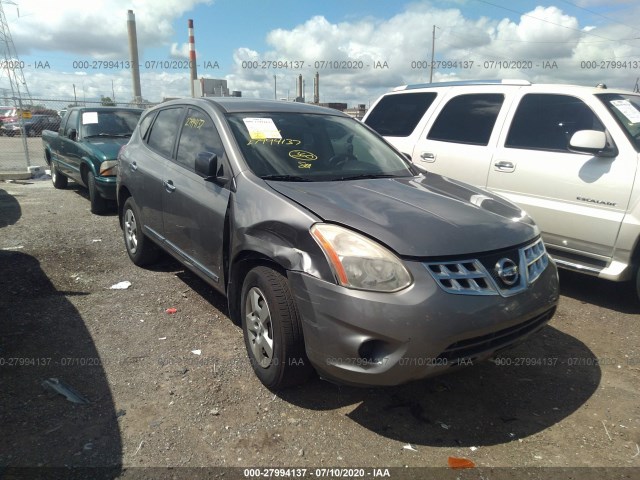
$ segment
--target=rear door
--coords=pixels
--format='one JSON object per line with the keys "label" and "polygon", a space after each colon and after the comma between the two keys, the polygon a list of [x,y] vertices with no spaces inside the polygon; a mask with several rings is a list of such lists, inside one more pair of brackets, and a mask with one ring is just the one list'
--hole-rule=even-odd
{"label": "rear door", "polygon": [[[508,198],[518,204],[532,216],[541,229],[549,249],[561,252],[569,262],[571,258],[592,264],[596,268],[603,268],[611,256],[622,220],[628,205],[636,169],[636,155],[605,108],[591,95],[522,92],[506,122],[511,126],[504,131],[490,169],[487,186],[491,190]],[[573,133],[579,130],[591,130],[606,131],[620,151],[614,159],[569,151],[569,141]]]}
{"label": "rear door", "polygon": [[218,172],[228,176],[229,168],[224,148],[216,126],[209,115],[199,108],[190,107],[181,123],[181,129],[174,161],[169,163],[163,179],[163,221],[167,245],[187,264],[191,266],[211,282],[223,285],[222,276],[224,224],[230,193],[228,187],[208,181],[195,172],[195,162],[197,155],[204,152],[217,154],[220,167]]}
{"label": "rear door", "polygon": [[429,120],[423,133],[418,140],[412,153],[412,161],[429,171],[464,181],[473,185],[485,187],[491,160],[496,148],[501,126],[504,121],[512,90],[502,86],[475,86],[471,88],[452,88],[447,98],[443,100]]}
{"label": "rear door", "polygon": [[141,122],[139,128],[140,133],[145,143],[140,147],[136,146],[135,151],[128,155],[131,159],[128,166],[130,171],[126,172],[132,180],[133,195],[140,210],[143,220],[145,233],[152,237],[157,241],[164,241],[164,232],[162,208],[164,187],[163,183],[170,160],[174,154],[178,128],[184,113],[184,107],[177,106],[160,110],[155,117],[147,115]]}

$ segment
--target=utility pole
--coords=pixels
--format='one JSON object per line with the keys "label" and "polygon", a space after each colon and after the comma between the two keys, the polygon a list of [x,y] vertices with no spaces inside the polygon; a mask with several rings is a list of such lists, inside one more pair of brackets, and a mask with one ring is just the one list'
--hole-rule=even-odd
{"label": "utility pole", "polygon": [[436,25],[433,25],[432,36],[432,46],[431,55],[430,74],[430,78],[429,83],[432,83],[433,79],[434,62],[435,46],[435,35]]}
{"label": "utility pole", "polygon": [[274,100],[277,100],[277,78],[275,74],[273,75],[274,83]]}
{"label": "utility pole", "polygon": [[640,84],[639,86],[640,77],[638,77],[636,81],[634,89],[634,93],[640,93]]}
{"label": "utility pole", "polygon": [[[3,8],[3,4],[18,5],[10,0],[0,0],[0,48],[2,51],[2,56],[9,81],[12,97],[14,104],[20,111],[19,121],[21,129],[24,133],[23,120],[23,115],[26,105],[23,104],[23,99],[28,102],[28,106],[31,107],[33,103],[31,97],[10,31],[8,23]],[[21,135],[26,159],[27,167],[31,167],[30,163],[26,135]]]}

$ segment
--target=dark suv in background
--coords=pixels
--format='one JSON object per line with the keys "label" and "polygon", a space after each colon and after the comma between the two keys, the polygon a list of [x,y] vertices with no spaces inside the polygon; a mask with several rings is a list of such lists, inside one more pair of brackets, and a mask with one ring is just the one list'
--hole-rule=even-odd
{"label": "dark suv in background", "polygon": [[21,123],[19,119],[3,123],[0,127],[0,133],[7,136],[21,135],[24,130],[25,135],[33,137],[41,135],[43,130],[52,130],[56,131],[60,128],[61,118],[57,115],[34,114],[29,118],[22,119]]}
{"label": "dark suv in background", "polygon": [[228,298],[229,318],[242,325],[248,354],[255,373],[266,386],[274,389],[303,382],[314,368],[325,379],[352,384],[393,385],[441,373],[484,359],[523,340],[550,321],[559,299],[556,266],[548,256],[538,230],[527,214],[506,200],[460,182],[422,172],[365,125],[337,111],[298,103],[226,98],[168,101],[144,113],[128,144],[120,151],[117,181],[119,216],[129,257],[137,266],[153,262],[159,248],[169,253]]}

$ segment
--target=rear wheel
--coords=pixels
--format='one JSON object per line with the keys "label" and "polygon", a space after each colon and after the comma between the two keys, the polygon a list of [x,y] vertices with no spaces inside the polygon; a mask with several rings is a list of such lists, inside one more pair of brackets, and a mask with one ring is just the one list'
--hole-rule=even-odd
{"label": "rear wheel", "polygon": [[137,206],[131,196],[125,202],[123,208],[123,218],[122,223],[125,246],[128,254],[131,260],[135,265],[140,266],[148,265],[156,260],[159,252],[157,246],[143,234]]}
{"label": "rear wheel", "polygon": [[50,168],[52,183],[56,189],[63,189],[67,187],[68,183],[68,179],[65,175],[60,174],[54,162],[51,162]]}
{"label": "rear wheel", "polygon": [[89,171],[87,175],[87,183],[89,192],[89,196],[91,208],[91,212],[98,215],[106,213],[108,207],[107,200],[102,197],[96,188],[95,179],[93,172]]}
{"label": "rear wheel", "polygon": [[243,284],[241,299],[241,310],[242,324],[246,348],[254,371],[260,380],[267,388],[275,390],[304,383],[309,377],[313,370],[306,355],[301,322],[286,279],[281,273],[264,266],[260,266],[251,270],[247,275]]}

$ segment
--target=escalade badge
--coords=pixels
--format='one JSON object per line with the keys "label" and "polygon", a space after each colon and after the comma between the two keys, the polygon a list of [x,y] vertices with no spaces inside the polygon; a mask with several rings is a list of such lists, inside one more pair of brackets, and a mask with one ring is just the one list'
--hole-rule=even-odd
{"label": "escalade badge", "polygon": [[498,276],[505,285],[509,286],[513,286],[518,281],[519,277],[518,266],[511,259],[507,258],[503,258],[498,261],[495,266],[495,271]]}

